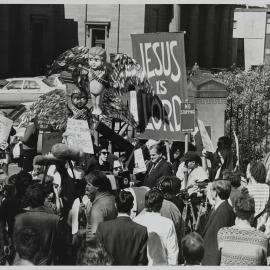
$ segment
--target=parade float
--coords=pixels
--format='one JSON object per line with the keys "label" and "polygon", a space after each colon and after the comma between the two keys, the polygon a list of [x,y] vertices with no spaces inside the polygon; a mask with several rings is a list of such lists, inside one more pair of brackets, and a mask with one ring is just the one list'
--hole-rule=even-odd
{"label": "parade float", "polygon": [[[43,153],[47,152],[53,144],[61,141],[61,134],[67,135],[66,131],[73,129],[69,125],[74,125],[74,121],[87,121],[90,134],[95,135],[95,130],[98,124],[102,123],[110,129],[112,120],[117,119],[136,129],[137,124],[127,105],[123,101],[121,97],[130,91],[142,92],[150,96],[154,95],[153,89],[142,68],[134,59],[125,54],[118,54],[112,63],[106,62],[106,54],[105,50],[99,47],[88,48],[84,47],[75,47],[66,51],[54,60],[48,71],[49,74],[56,73],[61,73],[60,77],[66,84],[66,91],[58,89],[41,96],[20,118],[20,126],[27,126],[31,119],[36,118],[41,132],[39,143]],[[52,139],[50,144],[48,137]],[[47,145],[44,150],[44,143]]]}

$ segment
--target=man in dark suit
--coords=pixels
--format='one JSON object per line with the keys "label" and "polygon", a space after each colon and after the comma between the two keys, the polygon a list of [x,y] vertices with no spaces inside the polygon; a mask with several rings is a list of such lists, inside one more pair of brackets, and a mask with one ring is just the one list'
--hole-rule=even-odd
{"label": "man in dark suit", "polygon": [[144,181],[144,186],[151,188],[155,187],[159,178],[163,176],[168,176],[173,175],[172,169],[172,165],[165,160],[162,156],[162,147],[160,144],[156,144],[151,146],[149,150],[150,152],[151,161],[149,163],[147,167],[147,169]]}
{"label": "man in dark suit", "polygon": [[225,180],[215,180],[211,185],[209,191],[209,198],[210,204],[212,201],[213,207],[210,213],[209,218],[206,224],[205,229],[202,235],[204,240],[204,245],[205,253],[202,261],[202,265],[220,265],[220,254],[218,248],[217,238],[217,234],[220,228],[233,226],[235,221],[235,215],[233,210],[227,200],[229,198],[231,190],[231,185],[229,181]]}
{"label": "man in dark suit", "polygon": [[116,199],[116,203],[118,211],[118,216],[116,219],[100,223],[96,233],[98,237],[103,244],[108,253],[112,256],[113,260],[113,265],[148,265],[147,252],[147,244],[148,236],[146,227],[140,225],[132,221],[129,216],[132,208],[134,199],[131,193],[127,191],[121,191]]}

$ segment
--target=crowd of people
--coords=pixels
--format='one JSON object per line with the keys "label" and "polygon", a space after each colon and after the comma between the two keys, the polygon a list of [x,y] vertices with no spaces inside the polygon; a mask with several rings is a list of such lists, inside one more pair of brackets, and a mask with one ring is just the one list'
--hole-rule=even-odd
{"label": "crowd of people", "polygon": [[164,143],[151,140],[141,146],[147,171],[137,173],[136,167],[127,166],[125,155],[115,155],[109,151],[108,144],[98,147],[96,155],[84,154],[80,151],[62,144],[53,145],[50,155],[38,157],[36,149],[38,132],[31,123],[24,137],[16,137],[15,141],[21,141],[22,147],[21,171],[14,175],[9,175],[7,157],[0,165],[3,182],[0,198],[0,265],[173,265],[267,265],[268,248],[270,235],[269,200],[269,185],[266,181],[267,171],[262,161],[252,161],[247,165],[246,176],[236,170],[229,137],[220,137],[216,153],[189,151],[185,153],[180,147],[174,149],[169,161]]}

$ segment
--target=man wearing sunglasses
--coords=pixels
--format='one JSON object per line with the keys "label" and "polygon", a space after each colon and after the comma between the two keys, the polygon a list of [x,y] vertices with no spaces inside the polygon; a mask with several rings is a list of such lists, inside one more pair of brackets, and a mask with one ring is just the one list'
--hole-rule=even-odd
{"label": "man wearing sunglasses", "polygon": [[99,158],[99,170],[104,171],[110,171],[110,165],[108,161],[109,152],[107,148],[104,147],[100,149]]}

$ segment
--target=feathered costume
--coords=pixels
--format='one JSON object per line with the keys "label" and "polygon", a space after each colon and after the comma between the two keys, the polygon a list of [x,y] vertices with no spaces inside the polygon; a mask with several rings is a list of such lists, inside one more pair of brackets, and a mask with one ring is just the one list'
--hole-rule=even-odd
{"label": "feathered costume", "polygon": [[[105,87],[101,94],[101,102],[100,106],[102,113],[100,118],[111,119],[116,118],[134,127],[138,126],[128,108],[121,99],[121,95],[132,90],[142,91],[148,94],[154,95],[153,89],[142,68],[134,59],[125,54],[117,54],[112,64],[106,63],[103,72],[95,71],[90,68],[88,60],[89,54],[89,48],[78,46],[64,52],[54,61],[49,70],[49,74],[58,73],[64,71],[72,72],[72,80],[79,90],[88,92],[87,86],[91,78],[104,85]],[[67,103],[64,91],[58,90],[54,90],[42,96],[30,107],[30,111],[26,112],[22,117],[22,122],[26,123],[35,116],[42,119],[46,118],[52,125],[56,129],[65,130],[67,118],[66,114],[66,107]]]}

